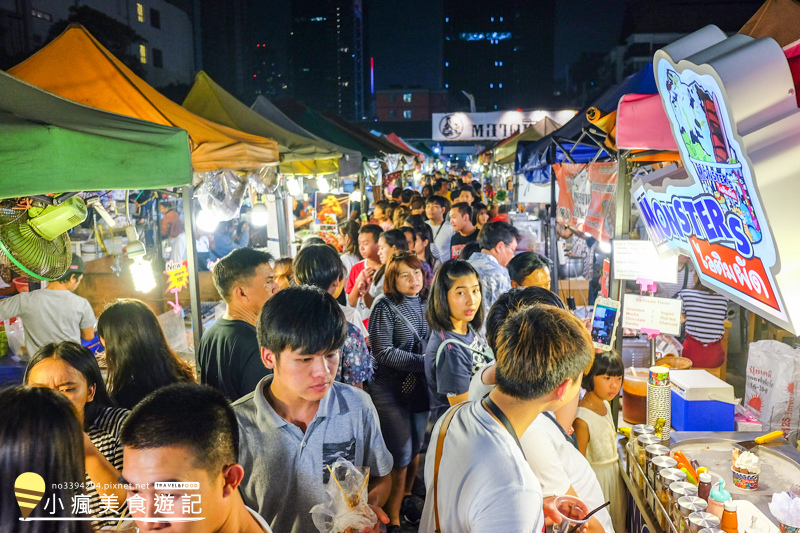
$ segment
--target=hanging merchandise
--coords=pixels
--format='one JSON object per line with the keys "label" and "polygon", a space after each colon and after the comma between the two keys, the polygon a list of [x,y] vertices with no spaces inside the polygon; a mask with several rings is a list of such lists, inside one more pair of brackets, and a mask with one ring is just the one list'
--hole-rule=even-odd
{"label": "hanging merchandise", "polygon": [[235,218],[239,213],[248,183],[247,176],[232,170],[226,169],[204,172],[195,172],[193,182],[195,189],[194,197],[198,199],[202,209],[209,211],[215,215],[219,221],[226,221]]}
{"label": "hanging merchandise", "polygon": [[609,163],[573,164],[564,163],[553,165],[553,169],[558,181],[559,191],[557,218],[559,224],[567,225],[591,236],[602,242],[608,242],[614,235],[616,207],[617,162]]}
{"label": "hanging merchandise", "polygon": [[383,171],[382,166],[380,160],[375,159],[365,162],[363,166],[364,177],[368,179],[369,183],[374,186],[380,183],[383,177]]}

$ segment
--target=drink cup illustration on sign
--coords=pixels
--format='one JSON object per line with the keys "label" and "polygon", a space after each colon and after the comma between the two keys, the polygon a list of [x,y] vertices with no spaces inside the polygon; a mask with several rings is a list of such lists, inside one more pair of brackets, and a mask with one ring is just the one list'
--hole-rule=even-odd
{"label": "drink cup illustration on sign", "polygon": [[725,213],[730,212],[740,217],[744,223],[745,234],[752,243],[759,243],[762,238],[762,232],[743,173],[743,166],[730,142],[718,102],[717,95],[695,82],[686,84],[675,71],[668,69],[666,82],[672,114],[678,124],[681,138],[704,191],[715,198]]}

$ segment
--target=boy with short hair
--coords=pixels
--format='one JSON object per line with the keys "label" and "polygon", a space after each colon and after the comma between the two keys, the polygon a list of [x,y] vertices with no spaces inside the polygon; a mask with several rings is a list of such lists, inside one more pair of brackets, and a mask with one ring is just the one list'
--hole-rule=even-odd
{"label": "boy with short hair", "polygon": [[[162,388],[148,396],[132,410],[121,430],[120,438],[124,447],[122,482],[127,486],[129,507],[132,517],[141,531],[168,529],[194,533],[247,533],[272,532],[266,522],[243,502],[238,487],[245,472],[238,462],[238,424],[234,413],[224,395],[211,387],[192,384],[176,384]],[[198,488],[193,490],[157,489],[154,483],[173,482],[198,483]],[[167,512],[167,505],[157,505],[166,498],[172,500],[171,511]],[[170,522],[170,518],[203,518],[200,520]],[[160,522],[140,521],[141,518],[161,518]]]}
{"label": "boy with short hair", "polygon": [[464,202],[455,203],[450,212],[450,221],[455,233],[451,236],[450,247],[451,259],[455,259],[459,258],[464,247],[469,243],[477,240],[479,232],[472,223],[472,208],[468,203]]}
{"label": "boy with short hair", "polygon": [[[379,507],[384,504],[391,488],[390,472],[394,464],[382,438],[376,411],[368,395],[360,390],[334,381],[339,362],[339,352],[348,333],[345,318],[333,296],[315,287],[291,287],[280,292],[265,305],[259,318],[258,335],[263,363],[275,373],[262,379],[254,392],[233,404],[240,425],[240,459],[246,473],[241,488],[245,503],[257,509],[275,531],[305,533],[315,530],[309,510],[328,499],[323,485],[329,481],[329,468],[338,458],[346,459],[356,466],[370,467],[369,504],[385,524],[389,519]],[[372,530],[380,531],[380,522]]]}
{"label": "boy with short hair", "polygon": [[[532,306],[513,313],[502,326],[497,343],[496,386],[482,402],[464,402],[451,408],[434,427],[431,438],[439,440],[442,423],[450,418],[440,455],[439,471],[434,481],[435,454],[428,454],[425,467],[427,494],[419,532],[450,531],[471,532],[496,531],[499,526],[506,531],[543,532],[545,519],[544,502],[540,485],[526,461],[518,440],[541,411],[556,409],[572,400],[579,393],[582,373],[592,361],[594,351],[591,338],[582,322],[565,310],[550,306]],[[557,520],[548,500],[547,516]],[[434,482],[438,484],[434,502]]]}
{"label": "boy with short hair", "polygon": [[[353,266],[350,271],[345,289],[347,296],[348,304],[352,307],[358,307],[359,299],[369,290],[374,274],[382,266],[378,252],[378,241],[383,230],[378,224],[365,224],[359,229],[358,240],[359,252],[364,259]],[[367,310],[367,315],[361,318],[368,319],[368,308],[364,308]]]}
{"label": "boy with short hair", "polygon": [[431,228],[434,238],[430,244],[432,253],[437,260],[437,265],[431,265],[436,269],[440,265],[450,259],[450,239],[454,232],[453,228],[449,221],[445,219],[446,214],[449,207],[449,203],[444,197],[437,195],[432,195],[426,199],[426,215],[428,219],[426,222]]}

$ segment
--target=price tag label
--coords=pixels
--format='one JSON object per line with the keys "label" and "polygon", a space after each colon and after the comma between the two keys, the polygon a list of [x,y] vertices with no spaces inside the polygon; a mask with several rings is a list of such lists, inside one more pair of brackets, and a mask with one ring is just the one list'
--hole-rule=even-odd
{"label": "price tag label", "polygon": [[623,316],[622,327],[639,330],[643,328],[657,330],[663,333],[674,335],[680,335],[682,304],[681,300],[643,296],[632,294],[625,294],[623,302]]}

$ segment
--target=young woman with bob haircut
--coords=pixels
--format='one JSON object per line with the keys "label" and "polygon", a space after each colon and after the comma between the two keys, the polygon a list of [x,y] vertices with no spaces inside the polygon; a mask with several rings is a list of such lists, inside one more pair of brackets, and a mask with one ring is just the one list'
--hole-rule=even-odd
{"label": "young woman with bob haircut", "polygon": [[426,289],[422,264],[413,252],[401,251],[393,254],[386,265],[384,297],[375,301],[369,324],[369,331],[376,368],[370,393],[378,414],[385,442],[393,458],[392,489],[385,508],[390,520],[388,532],[399,531],[401,512],[412,523],[419,520],[419,513],[411,500],[403,498],[410,495],[419,462],[419,452],[423,442],[428,419],[429,401],[424,371],[424,360],[429,329],[424,316]]}
{"label": "young woman with bob haircut", "polygon": [[164,386],[181,382],[195,383],[191,368],[176,355],[169,346],[163,331],[154,313],[144,302],[134,299],[120,299],[105,308],[98,321],[97,330],[101,341],[106,350],[106,359],[108,367],[108,381],[110,397],[120,406],[130,410],[148,394]]}
{"label": "young woman with bob haircut", "polygon": [[435,276],[427,306],[426,317],[432,331],[425,358],[426,376],[432,401],[432,416],[437,419],[451,406],[466,400],[473,375],[494,359],[493,352],[480,332],[483,321],[482,291],[478,272],[466,261],[455,259],[444,263]]}

